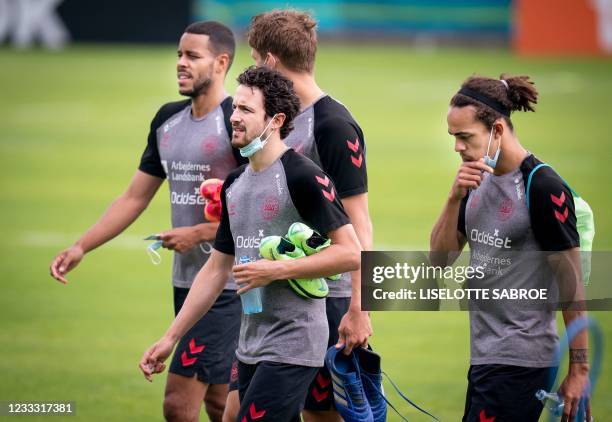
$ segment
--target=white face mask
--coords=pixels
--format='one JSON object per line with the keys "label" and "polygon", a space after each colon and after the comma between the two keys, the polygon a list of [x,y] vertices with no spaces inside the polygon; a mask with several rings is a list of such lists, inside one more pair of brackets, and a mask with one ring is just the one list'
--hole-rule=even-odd
{"label": "white face mask", "polygon": [[276,116],[276,113],[268,123],[260,135],[252,140],[249,144],[244,147],[239,148],[240,156],[247,158],[251,156],[263,148],[272,134],[272,131],[263,141],[261,138],[272,122]]}
{"label": "white face mask", "polygon": [[501,139],[498,145],[498,146],[494,156],[492,157],[489,156],[489,151],[491,144],[494,130],[495,126],[493,126],[491,130],[489,139],[486,153],[484,157],[484,161],[486,165],[487,165],[493,169],[495,169],[500,153],[501,143]]}

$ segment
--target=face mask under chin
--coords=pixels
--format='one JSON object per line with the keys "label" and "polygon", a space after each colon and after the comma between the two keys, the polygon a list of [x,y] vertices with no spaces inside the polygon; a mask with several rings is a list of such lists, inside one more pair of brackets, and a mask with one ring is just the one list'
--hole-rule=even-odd
{"label": "face mask under chin", "polygon": [[272,122],[276,116],[276,113],[268,123],[260,135],[252,140],[249,144],[239,149],[240,155],[243,157],[247,158],[259,151],[265,146],[273,131],[269,133],[265,140],[262,140],[261,138]]}

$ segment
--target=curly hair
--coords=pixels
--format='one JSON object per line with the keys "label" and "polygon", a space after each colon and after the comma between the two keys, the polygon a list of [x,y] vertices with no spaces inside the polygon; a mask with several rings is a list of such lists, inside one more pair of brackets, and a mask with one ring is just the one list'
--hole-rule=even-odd
{"label": "curly hair", "polygon": [[252,88],[257,88],[262,92],[264,100],[264,108],[266,115],[271,117],[282,112],[285,116],[285,120],[283,125],[280,129],[280,136],[283,140],[293,129],[293,120],[299,112],[300,106],[299,99],[294,91],[292,82],[277,71],[263,67],[251,66],[238,76],[237,80],[239,84]]}

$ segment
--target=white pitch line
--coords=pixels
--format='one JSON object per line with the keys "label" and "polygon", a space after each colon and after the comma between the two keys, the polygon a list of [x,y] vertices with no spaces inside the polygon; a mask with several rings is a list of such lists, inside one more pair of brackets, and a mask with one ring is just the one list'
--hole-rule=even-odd
{"label": "white pitch line", "polygon": [[420,245],[409,245],[387,244],[382,244],[376,243],[373,248],[373,251],[408,251],[412,252],[417,251],[427,251],[429,250],[428,246]]}
{"label": "white pitch line", "polygon": [[[34,247],[53,247],[66,248],[75,242],[82,234],[78,233],[55,232],[35,231],[23,232],[19,238],[20,243],[25,246]],[[133,250],[146,248],[149,243],[143,240],[144,236],[142,237],[130,234],[121,234],[103,247]],[[423,245],[410,245],[388,244],[378,243],[374,245],[373,251],[426,251],[429,249]]]}
{"label": "white pitch line", "polygon": [[[19,239],[20,243],[26,246],[35,247],[53,247],[66,248],[75,242],[81,235],[77,233],[54,232],[32,231],[22,233]],[[148,243],[142,239],[146,236],[139,236],[127,234],[123,234],[107,243],[104,247],[133,250],[146,248]]]}

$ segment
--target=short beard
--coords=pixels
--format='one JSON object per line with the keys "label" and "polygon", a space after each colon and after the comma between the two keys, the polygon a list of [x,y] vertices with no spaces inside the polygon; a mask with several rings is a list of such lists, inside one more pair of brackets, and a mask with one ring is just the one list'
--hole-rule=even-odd
{"label": "short beard", "polygon": [[200,80],[195,83],[192,91],[184,94],[183,95],[191,98],[195,98],[201,95],[207,95],[208,90],[212,83],[212,79],[208,76],[206,79]]}

